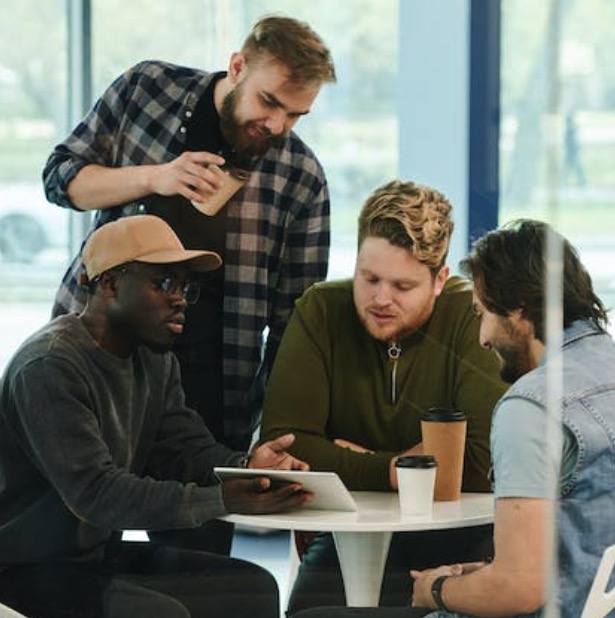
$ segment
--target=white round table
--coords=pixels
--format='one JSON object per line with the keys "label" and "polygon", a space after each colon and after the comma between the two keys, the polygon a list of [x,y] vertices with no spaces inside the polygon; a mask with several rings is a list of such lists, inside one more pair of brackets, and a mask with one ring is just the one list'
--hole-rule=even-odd
{"label": "white round table", "polygon": [[245,515],[233,514],[221,518],[238,524],[273,529],[311,531],[331,531],[333,535],[339,558],[348,606],[378,606],[385,564],[393,532],[408,531],[424,531],[478,526],[493,523],[494,499],[492,494],[463,493],[459,501],[447,502],[435,502],[431,516],[417,516],[401,515],[397,492],[352,492],[358,507],[357,512],[346,512],[304,508],[282,513],[267,515]]}

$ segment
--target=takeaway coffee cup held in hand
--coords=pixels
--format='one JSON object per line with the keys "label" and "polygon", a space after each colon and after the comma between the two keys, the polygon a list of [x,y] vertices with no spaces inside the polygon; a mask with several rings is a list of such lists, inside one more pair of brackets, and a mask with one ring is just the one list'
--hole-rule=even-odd
{"label": "takeaway coffee cup held in hand", "polygon": [[461,411],[448,408],[432,408],[421,414],[421,423],[423,454],[434,456],[438,464],[435,485],[434,499],[438,501],[452,501],[460,499],[467,425],[466,415]]}
{"label": "takeaway coffee cup held in hand", "polygon": [[400,505],[401,515],[424,516],[430,516],[432,511],[437,464],[435,458],[429,455],[418,455],[416,456],[406,456],[398,458],[395,463],[398,482],[398,490]]}
{"label": "takeaway coffee cup held in hand", "polygon": [[191,201],[192,205],[205,215],[214,216],[245,183],[249,177],[248,173],[241,170],[237,170],[227,171],[213,164],[208,166],[218,177],[222,183],[221,187],[214,193],[199,202]]}

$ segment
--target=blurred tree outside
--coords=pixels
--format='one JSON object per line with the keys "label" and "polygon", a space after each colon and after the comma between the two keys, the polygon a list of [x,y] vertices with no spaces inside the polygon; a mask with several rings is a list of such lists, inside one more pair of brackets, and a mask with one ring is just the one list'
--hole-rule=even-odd
{"label": "blurred tree outside", "polygon": [[615,3],[607,0],[502,0],[502,27],[501,94],[502,114],[500,149],[500,222],[519,217],[531,217],[549,221],[575,244],[591,274],[597,291],[607,306],[615,308],[615,115],[615,40],[612,35],[612,27],[615,22]]}
{"label": "blurred tree outside", "polygon": [[66,32],[64,14],[66,3],[62,0],[20,0],[3,3],[0,22],[0,181],[21,182],[38,178],[54,136],[54,127],[64,124],[66,104]]}
{"label": "blurred tree outside", "polygon": [[[584,197],[605,204],[604,198],[611,192],[615,192],[615,101],[615,68],[611,59],[615,53],[615,42],[612,36],[612,25],[615,21],[615,4],[604,0],[547,0],[537,3],[531,0],[503,0],[502,57],[502,99],[501,180],[502,216],[511,208],[517,211],[533,211],[550,181],[547,171],[548,135],[548,122],[554,120],[559,126],[555,147],[559,150],[559,177],[555,181],[565,187],[569,182],[566,173],[566,120],[573,118],[578,156],[586,173],[587,190]],[[550,109],[549,94],[555,92],[557,98],[556,107]],[[552,53],[556,54],[555,63],[549,61]],[[597,189],[607,190],[599,195]],[[570,194],[561,198],[570,199]]]}

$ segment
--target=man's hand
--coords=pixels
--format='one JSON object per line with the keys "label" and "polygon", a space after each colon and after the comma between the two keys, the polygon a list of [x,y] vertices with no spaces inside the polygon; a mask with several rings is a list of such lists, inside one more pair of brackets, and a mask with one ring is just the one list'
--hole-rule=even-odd
{"label": "man's hand", "polygon": [[254,448],[251,454],[248,467],[252,468],[290,470],[301,470],[305,471],[309,470],[309,465],[305,462],[295,458],[285,450],[291,446],[295,439],[294,434],[286,434],[274,440],[262,444]]}
{"label": "man's hand", "polygon": [[211,166],[222,166],[225,160],[219,156],[205,151],[199,152],[187,151],[168,163],[152,166],[151,171],[151,182],[152,192],[162,195],[173,195],[178,194],[192,201],[200,202],[220,189],[222,182],[216,168]]}
{"label": "man's hand", "polygon": [[334,440],[334,444],[340,447],[348,449],[358,453],[367,454],[374,454],[374,451],[362,446],[358,444],[344,439],[339,438]]}
{"label": "man's hand", "polygon": [[463,572],[463,566],[459,564],[451,565],[442,566],[432,569],[428,569],[421,571],[411,570],[409,575],[414,579],[412,603],[413,606],[435,608],[431,587],[435,579],[440,576],[460,576]]}
{"label": "man's hand", "polygon": [[238,479],[228,480],[222,483],[222,496],[227,511],[231,513],[250,514],[265,514],[285,511],[305,505],[313,499],[313,493],[304,490],[299,483],[277,483],[273,486],[269,478],[258,477],[253,479]]}

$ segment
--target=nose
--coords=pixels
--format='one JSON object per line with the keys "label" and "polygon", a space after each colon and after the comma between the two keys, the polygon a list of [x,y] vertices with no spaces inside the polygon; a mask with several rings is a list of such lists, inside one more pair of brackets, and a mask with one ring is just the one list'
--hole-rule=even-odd
{"label": "nose", "polygon": [[383,284],[378,284],[376,288],[374,296],[374,301],[379,305],[386,305],[391,303],[391,296],[390,291],[387,286]]}
{"label": "nose", "polygon": [[286,126],[286,120],[287,120],[285,111],[282,109],[277,109],[270,114],[265,123],[265,126],[271,134],[276,136],[280,135],[285,132]]}
{"label": "nose", "polygon": [[170,303],[173,308],[180,308],[184,311],[188,305],[188,302],[182,288],[175,288],[169,295],[169,299]]}
{"label": "nose", "polygon": [[487,337],[484,336],[482,326],[479,329],[479,342],[480,346],[488,350],[490,350],[491,349],[491,345]]}

